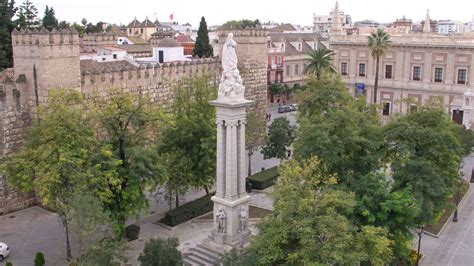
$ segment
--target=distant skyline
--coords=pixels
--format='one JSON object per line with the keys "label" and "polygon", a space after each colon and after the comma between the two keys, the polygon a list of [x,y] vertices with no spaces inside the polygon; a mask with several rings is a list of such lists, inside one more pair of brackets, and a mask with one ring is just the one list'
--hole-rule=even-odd
{"label": "distant skyline", "polygon": [[[65,20],[71,22],[80,22],[82,18],[86,18],[89,22],[96,22],[101,21],[119,24],[129,24],[135,17],[142,22],[147,16],[150,20],[170,21],[169,15],[173,14],[173,20],[183,24],[187,22],[191,23],[194,27],[198,26],[201,16],[205,16],[208,25],[219,25],[229,20],[250,19],[259,19],[263,22],[271,21],[296,24],[303,26],[309,26],[313,24],[313,13],[320,15],[328,15],[335,5],[336,0],[326,0],[314,1],[304,0],[282,1],[250,0],[229,1],[181,0],[164,1],[140,0],[129,1],[123,0],[30,0],[38,9],[40,18],[42,16],[46,5],[54,8],[58,20]],[[437,1],[429,0],[399,0],[395,1],[367,0],[339,0],[340,10],[351,16],[354,22],[367,19],[374,20],[384,23],[391,22],[404,16],[413,21],[419,21],[424,20],[428,8],[433,20],[450,19],[465,22],[472,21],[474,12],[474,1],[470,0]],[[21,0],[17,0],[17,5],[21,5]]]}

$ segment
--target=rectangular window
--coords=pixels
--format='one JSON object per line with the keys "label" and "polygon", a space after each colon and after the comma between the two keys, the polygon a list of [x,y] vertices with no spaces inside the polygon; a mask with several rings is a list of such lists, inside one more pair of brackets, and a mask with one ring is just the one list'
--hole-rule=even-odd
{"label": "rectangular window", "polygon": [[341,75],[347,75],[348,73],[348,66],[347,62],[342,62],[341,65]]}
{"label": "rectangular window", "polygon": [[385,78],[388,79],[392,79],[392,65],[386,65],[385,68]]}
{"label": "rectangular window", "polygon": [[117,54],[113,54],[113,59],[117,59]]}
{"label": "rectangular window", "polygon": [[273,56],[271,59],[271,62],[272,68],[275,63],[275,59]]}
{"label": "rectangular window", "polygon": [[466,82],[467,70],[465,69],[458,69],[457,85],[458,84],[466,84]]}
{"label": "rectangular window", "polygon": [[290,66],[291,65],[286,65],[286,76],[289,76],[291,71]]}
{"label": "rectangular window", "polygon": [[415,104],[411,104],[410,106],[410,110],[409,108],[410,112],[413,112],[417,110],[418,106]]}
{"label": "rectangular window", "polygon": [[415,81],[420,81],[421,79],[421,67],[417,66],[416,66],[414,67],[413,68],[413,75],[412,79]]}
{"label": "rectangular window", "polygon": [[387,116],[391,115],[390,114],[390,103],[388,102],[384,102],[383,105],[382,115]]}
{"label": "rectangular window", "polygon": [[297,65],[299,64],[295,65],[295,69],[294,73],[295,75],[299,75],[299,65]]}
{"label": "rectangular window", "polygon": [[365,67],[366,67],[365,63],[360,63],[359,66],[359,76],[361,77],[365,77],[366,73],[366,71]]}
{"label": "rectangular window", "polygon": [[279,56],[277,60],[278,65],[281,65],[282,63],[282,58]]}
{"label": "rectangular window", "polygon": [[437,68],[439,67],[435,68],[435,82],[443,82],[443,69],[441,68]]}

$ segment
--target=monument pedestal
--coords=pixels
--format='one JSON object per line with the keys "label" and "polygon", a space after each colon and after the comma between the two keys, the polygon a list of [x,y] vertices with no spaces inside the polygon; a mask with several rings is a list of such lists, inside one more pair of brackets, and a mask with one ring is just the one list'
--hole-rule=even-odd
{"label": "monument pedestal", "polygon": [[214,204],[214,227],[209,238],[217,244],[235,246],[241,246],[250,239],[250,232],[247,225],[248,221],[249,207],[248,203],[251,197],[246,193],[245,181],[247,171],[246,164],[245,135],[246,113],[246,108],[254,102],[243,99],[233,100],[218,100],[209,102],[211,105],[216,106],[217,142],[216,187],[216,195],[212,197]]}

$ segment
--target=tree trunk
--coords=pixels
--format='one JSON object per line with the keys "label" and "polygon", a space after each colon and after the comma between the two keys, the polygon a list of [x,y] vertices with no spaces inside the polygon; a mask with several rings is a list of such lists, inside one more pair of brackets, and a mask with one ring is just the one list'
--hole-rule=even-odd
{"label": "tree trunk", "polygon": [[175,200],[176,208],[180,207],[179,206],[179,197],[177,192],[175,196]]}
{"label": "tree trunk", "polygon": [[210,194],[208,186],[207,185],[205,186],[204,187],[206,193],[206,196],[210,196]]}
{"label": "tree trunk", "polygon": [[249,151],[248,154],[248,176],[251,176],[251,157],[253,153]]}
{"label": "tree trunk", "polygon": [[316,72],[316,77],[319,82],[321,74],[318,70],[318,72]]}
{"label": "tree trunk", "polygon": [[172,198],[173,194],[172,196],[172,191],[169,191],[169,195],[168,199],[169,203],[169,211],[173,210],[172,209]]}
{"label": "tree trunk", "polygon": [[374,103],[377,103],[377,96],[378,86],[379,70],[379,57],[376,57],[376,71],[375,75],[374,92]]}
{"label": "tree trunk", "polygon": [[64,222],[63,222],[65,227],[66,235],[66,243],[67,255],[67,259],[69,262],[72,258],[71,248],[70,243],[69,234],[69,230],[67,218],[64,214]]}

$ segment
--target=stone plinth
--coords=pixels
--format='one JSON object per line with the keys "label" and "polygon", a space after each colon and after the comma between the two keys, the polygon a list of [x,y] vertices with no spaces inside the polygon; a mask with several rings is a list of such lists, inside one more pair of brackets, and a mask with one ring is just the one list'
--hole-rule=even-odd
{"label": "stone plinth", "polygon": [[[246,225],[242,231],[241,225],[242,221],[241,213],[245,213],[248,217],[249,210],[248,205],[250,198],[245,189],[246,167],[245,135],[246,113],[246,108],[252,104],[252,101],[242,99],[235,101],[211,101],[210,104],[216,107],[217,141],[216,188],[216,194],[212,199],[214,202],[214,228],[210,237],[215,243],[237,246],[244,242],[248,241],[251,234]],[[223,210],[225,214],[224,225],[224,230],[219,230],[219,222],[218,213]]]}

